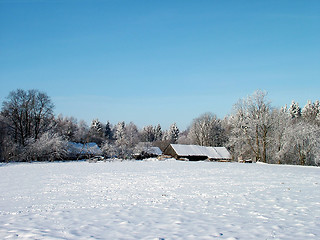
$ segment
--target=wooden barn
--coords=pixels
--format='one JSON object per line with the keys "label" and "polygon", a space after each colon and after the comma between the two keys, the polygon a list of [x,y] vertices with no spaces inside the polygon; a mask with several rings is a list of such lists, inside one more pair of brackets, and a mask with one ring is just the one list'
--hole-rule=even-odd
{"label": "wooden barn", "polygon": [[171,144],[162,152],[166,155],[169,155],[177,159],[187,159],[191,161],[207,160],[214,161],[231,161],[231,155],[228,150],[224,147],[208,147],[196,145]]}

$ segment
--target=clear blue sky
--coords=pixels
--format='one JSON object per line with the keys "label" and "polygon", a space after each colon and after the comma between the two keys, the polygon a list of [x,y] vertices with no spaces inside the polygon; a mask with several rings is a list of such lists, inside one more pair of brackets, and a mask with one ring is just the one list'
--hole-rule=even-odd
{"label": "clear blue sky", "polygon": [[175,121],[182,130],[186,128],[194,118],[205,112],[213,112],[221,118],[230,113],[234,103],[259,89],[266,90],[269,98],[274,106],[289,104],[294,99],[304,106],[308,99],[313,101],[320,98],[320,0],[233,1],[197,0],[166,1],[134,0],[0,0],[0,101],[3,101],[10,91],[20,88],[27,90],[35,88],[46,92],[52,99],[55,104],[55,113],[83,119],[90,123],[92,119],[97,118],[103,122],[110,120],[114,125],[119,121],[134,122],[139,126],[160,124],[165,128]]}

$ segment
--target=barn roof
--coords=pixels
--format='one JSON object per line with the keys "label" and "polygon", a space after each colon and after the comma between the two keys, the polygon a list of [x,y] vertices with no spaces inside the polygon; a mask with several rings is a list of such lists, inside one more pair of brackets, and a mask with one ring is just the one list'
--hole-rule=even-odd
{"label": "barn roof", "polygon": [[231,159],[231,155],[225,147],[208,147],[196,145],[187,145],[175,144],[171,144],[171,146],[177,154],[177,155],[182,156],[205,156],[209,158],[210,159]]}
{"label": "barn roof", "polygon": [[158,147],[151,147],[148,149],[148,153],[151,153],[159,156],[162,155],[162,152],[160,148]]}

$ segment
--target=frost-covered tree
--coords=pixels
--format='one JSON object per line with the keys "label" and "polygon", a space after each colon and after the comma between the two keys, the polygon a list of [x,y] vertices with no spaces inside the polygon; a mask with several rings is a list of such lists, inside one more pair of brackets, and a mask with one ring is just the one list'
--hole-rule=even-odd
{"label": "frost-covered tree", "polygon": [[89,137],[90,142],[94,142],[98,144],[100,146],[104,139],[104,134],[103,127],[102,123],[97,119],[93,119],[91,124],[89,133],[90,135],[90,139]]}
{"label": "frost-covered tree", "polygon": [[120,122],[115,126],[115,144],[118,151],[117,153],[117,157],[123,158],[127,158],[129,156],[127,155],[128,151],[129,141],[126,128],[126,125],[124,121]]}
{"label": "frost-covered tree", "polygon": [[119,156],[120,151],[116,144],[113,142],[106,141],[103,145],[101,150],[102,150],[103,153],[105,157],[110,158],[114,158]]}
{"label": "frost-covered tree", "polygon": [[68,141],[75,141],[76,135],[76,134],[78,130],[77,120],[73,117],[64,117],[61,115],[59,115],[55,120],[55,132],[62,136]]}
{"label": "frost-covered tree", "polygon": [[217,118],[217,116],[211,113],[205,113],[199,117],[193,120],[193,121],[190,128],[189,137],[192,141],[195,144],[203,146],[223,146],[225,142],[224,131],[222,127],[221,120]]}
{"label": "frost-covered tree", "polygon": [[139,134],[137,126],[134,123],[130,122],[130,123],[126,125],[125,122],[120,122],[115,126],[114,133],[115,141],[107,141],[104,143],[103,150],[106,156],[110,157],[127,158],[131,157],[134,148],[139,141]]}
{"label": "frost-covered tree", "polygon": [[83,143],[83,144],[89,142],[89,128],[87,124],[84,120],[80,120],[78,124],[77,130],[74,137],[74,141],[76,142]]}
{"label": "frost-covered tree", "polygon": [[132,151],[133,149],[139,141],[139,132],[137,126],[132,122],[128,123],[125,128],[126,129],[127,147],[127,155],[129,155]]}
{"label": "frost-covered tree", "polygon": [[320,110],[320,106],[319,101],[317,101],[314,103],[311,102],[311,100],[309,100],[302,110],[301,113],[302,116],[304,120],[305,121],[309,123],[313,124],[317,122],[317,117],[319,114]]}
{"label": "frost-covered tree", "polygon": [[155,141],[155,134],[154,127],[151,125],[150,125],[143,127],[143,128],[141,132],[141,140],[144,142],[151,142]]}
{"label": "frost-covered tree", "polygon": [[180,130],[179,129],[176,124],[177,123],[173,123],[170,127],[168,131],[167,130],[165,134],[164,135],[163,140],[165,141],[169,141],[171,143],[176,143],[179,137]]}
{"label": "frost-covered tree", "polygon": [[105,127],[105,135],[104,133],[106,140],[111,140],[113,137],[112,126],[110,122],[108,121],[107,120]]}
{"label": "frost-covered tree", "polygon": [[292,123],[292,126],[287,128],[285,134],[286,139],[283,154],[283,158],[286,159],[286,163],[294,164],[307,165],[319,165],[320,147],[320,127],[309,123],[299,122],[296,123]]}
{"label": "frost-covered tree", "polygon": [[126,137],[125,122],[123,121],[121,122],[119,122],[115,127],[115,135],[116,143],[121,144],[122,144],[126,141]]}
{"label": "frost-covered tree", "polygon": [[188,145],[195,144],[190,137],[190,128],[185,129],[187,130],[181,132],[179,135],[179,137],[177,143],[179,144]]}
{"label": "frost-covered tree", "polygon": [[32,161],[46,161],[50,160],[50,161],[63,159],[66,155],[67,151],[66,146],[67,148],[67,142],[60,136],[57,134],[48,131],[41,135],[39,139],[36,139],[36,140],[32,138],[28,139],[29,143],[25,149],[22,154],[22,156],[25,160]]}
{"label": "frost-covered tree", "polygon": [[90,126],[91,131],[96,132],[94,133],[101,135],[102,137],[103,133],[103,129],[102,124],[98,119],[94,119],[93,121],[92,119],[91,128]]}
{"label": "frost-covered tree", "polygon": [[300,108],[298,103],[293,100],[289,108],[289,112],[293,120],[294,119],[299,119],[301,115],[301,108]]}
{"label": "frost-covered tree", "polygon": [[155,141],[161,141],[162,139],[163,134],[162,129],[160,124],[158,124],[154,129],[154,135]]}
{"label": "frost-covered tree", "polygon": [[274,109],[271,116],[273,120],[273,125],[271,129],[270,136],[270,141],[268,155],[269,153],[269,163],[285,163],[284,155],[286,150],[285,148],[286,142],[287,144],[286,133],[287,129],[291,127],[291,116],[288,111],[289,110],[285,107],[284,107],[279,110],[278,109]]}
{"label": "frost-covered tree", "polygon": [[236,153],[238,151],[246,157],[251,157],[249,156],[254,155],[255,159],[260,161],[267,162],[267,151],[269,146],[270,140],[270,136],[271,128],[273,124],[273,120],[271,116],[271,107],[269,102],[266,98],[267,93],[258,89],[253,95],[249,96],[245,99],[241,99],[234,107],[234,113],[230,119],[230,123],[232,126],[231,136],[229,140],[229,146],[233,148]]}

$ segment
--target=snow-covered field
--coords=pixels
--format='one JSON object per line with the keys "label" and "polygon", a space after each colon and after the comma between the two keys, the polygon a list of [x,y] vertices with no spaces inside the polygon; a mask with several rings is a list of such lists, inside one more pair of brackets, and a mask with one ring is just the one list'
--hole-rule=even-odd
{"label": "snow-covered field", "polygon": [[135,161],[90,163],[86,162],[31,163],[0,165],[0,239],[158,239],[307,239],[320,239],[320,168],[312,167],[287,166],[256,164],[198,162],[171,161]]}

